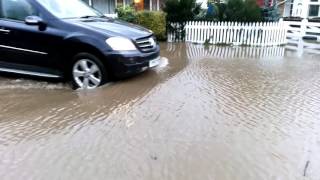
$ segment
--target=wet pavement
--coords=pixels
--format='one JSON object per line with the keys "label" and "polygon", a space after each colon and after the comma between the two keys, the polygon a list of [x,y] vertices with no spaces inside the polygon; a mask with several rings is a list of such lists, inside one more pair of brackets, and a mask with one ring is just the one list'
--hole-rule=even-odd
{"label": "wet pavement", "polygon": [[300,56],[284,47],[257,48],[245,47],[205,47],[188,44],[162,44],[162,62],[161,66],[132,78],[109,84],[93,91],[72,91],[68,85],[61,83],[51,83],[23,78],[0,77],[0,179],[5,180],[56,180],[65,179],[86,180],[90,179],[101,180],[109,179],[116,180],[272,180],[291,180],[302,179],[319,180],[320,176],[320,54],[306,54]]}

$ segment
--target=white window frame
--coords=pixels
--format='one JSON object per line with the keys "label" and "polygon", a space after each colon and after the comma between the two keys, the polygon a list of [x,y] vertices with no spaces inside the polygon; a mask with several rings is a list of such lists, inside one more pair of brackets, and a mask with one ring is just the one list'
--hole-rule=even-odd
{"label": "white window frame", "polygon": [[[317,1],[319,2],[311,2],[311,0],[309,0],[308,7],[308,12],[307,10],[308,14],[308,17],[320,17],[320,0]],[[319,6],[318,15],[316,16],[309,16],[310,6],[311,5],[318,5]]]}

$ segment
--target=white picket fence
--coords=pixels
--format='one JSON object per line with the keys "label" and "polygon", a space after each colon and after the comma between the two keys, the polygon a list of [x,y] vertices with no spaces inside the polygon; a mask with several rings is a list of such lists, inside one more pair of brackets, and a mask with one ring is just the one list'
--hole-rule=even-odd
{"label": "white picket fence", "polygon": [[[305,52],[320,54],[320,23],[312,22],[307,22],[309,21],[305,19],[301,21],[283,21],[286,26],[288,31],[287,34],[287,44],[286,48],[292,50],[297,51],[299,55],[301,55]],[[315,40],[304,40],[304,38],[312,38]]]}
{"label": "white picket fence", "polygon": [[304,37],[311,37],[317,39],[320,43],[320,23],[318,22],[308,22],[308,20],[306,19],[301,20],[303,21],[285,21],[283,22],[287,28],[288,31],[287,36],[290,39],[297,39],[297,40]]}
{"label": "white picket fence", "polygon": [[[186,35],[185,40],[186,42],[199,43],[203,43],[207,42],[211,44],[241,45],[256,46],[270,46],[286,44],[286,30],[285,26],[282,21],[278,22],[264,22],[250,23],[228,22],[219,22],[197,21],[191,21],[186,23],[185,30]],[[169,34],[168,37],[171,42],[175,40],[175,34]]]}

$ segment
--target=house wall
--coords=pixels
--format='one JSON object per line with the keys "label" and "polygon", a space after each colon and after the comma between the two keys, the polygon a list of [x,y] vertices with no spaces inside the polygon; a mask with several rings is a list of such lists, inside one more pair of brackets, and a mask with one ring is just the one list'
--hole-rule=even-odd
{"label": "house wall", "polygon": [[106,14],[110,14],[114,13],[115,7],[116,9],[116,4],[115,0],[92,0],[92,5],[93,7],[101,12],[105,13]]}
{"label": "house wall", "polygon": [[[291,17],[289,16],[296,17],[308,18],[313,17],[320,17],[320,0],[287,0],[285,4],[283,16],[286,17]],[[314,16],[310,16],[310,10],[311,6],[315,6],[319,7],[318,14]]]}
{"label": "house wall", "polygon": [[283,16],[285,8],[285,4],[283,3],[281,4],[279,4],[278,7],[280,15]]}
{"label": "house wall", "polygon": [[[256,0],[258,6],[262,8],[263,6],[264,8],[265,4],[270,7],[271,6],[275,5],[277,2],[277,0]],[[207,4],[208,0],[196,0],[196,2],[201,4],[201,6],[203,9],[207,9]],[[228,1],[226,0],[220,0],[221,3],[225,3]]]}
{"label": "house wall", "polygon": [[138,10],[149,10],[156,11],[161,9],[162,5],[164,0],[82,0],[85,2],[96,9],[105,14],[111,14],[115,13],[115,8],[119,5],[130,5],[134,4],[135,8]]}

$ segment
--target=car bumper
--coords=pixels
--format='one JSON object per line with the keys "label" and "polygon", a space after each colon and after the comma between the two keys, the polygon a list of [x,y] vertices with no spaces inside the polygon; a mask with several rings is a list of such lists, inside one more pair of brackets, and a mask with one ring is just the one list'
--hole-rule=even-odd
{"label": "car bumper", "polygon": [[111,64],[111,72],[112,70],[114,76],[120,78],[127,77],[144,71],[150,68],[150,64],[149,66],[150,61],[160,58],[160,49],[158,45],[157,47],[154,51],[147,53],[142,53],[138,51],[134,51],[114,52],[106,52],[105,55],[107,61],[110,66]]}

